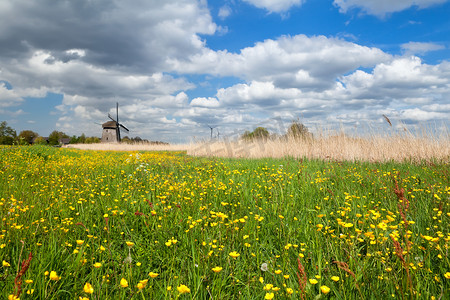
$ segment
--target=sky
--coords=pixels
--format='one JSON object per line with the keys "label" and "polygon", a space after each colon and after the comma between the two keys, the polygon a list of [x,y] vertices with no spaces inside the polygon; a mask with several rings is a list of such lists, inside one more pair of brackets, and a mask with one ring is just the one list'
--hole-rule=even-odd
{"label": "sky", "polygon": [[[138,0],[128,1],[106,0],[34,0],[1,0],[0,6],[0,119],[17,131],[32,130],[46,137],[55,129],[71,135],[101,136],[101,123],[108,121],[108,112],[115,117],[115,106],[119,102],[119,121],[131,131],[122,135],[175,143],[182,143],[210,138],[212,126],[214,138],[231,138],[260,126],[281,134],[293,120],[299,120],[313,132],[325,128],[339,128],[359,132],[421,128],[450,128],[450,0],[197,0]],[[394,127],[389,126],[383,116],[387,115]]]}

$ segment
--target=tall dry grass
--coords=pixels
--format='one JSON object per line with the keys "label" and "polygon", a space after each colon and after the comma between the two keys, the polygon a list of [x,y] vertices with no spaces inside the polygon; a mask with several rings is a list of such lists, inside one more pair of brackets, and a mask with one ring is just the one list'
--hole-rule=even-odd
{"label": "tall dry grass", "polygon": [[430,135],[414,135],[409,133],[386,135],[371,135],[367,137],[351,137],[342,133],[335,135],[322,135],[313,138],[299,139],[276,139],[245,141],[207,141],[189,144],[157,145],[141,143],[129,144],[110,143],[106,144],[79,144],[71,145],[67,147],[89,150],[130,151],[187,151],[187,155],[196,156],[240,158],[281,158],[285,157],[356,161],[377,161],[381,162],[394,160],[399,162],[408,161],[438,161],[446,163],[450,162],[450,135],[446,133],[438,137]]}
{"label": "tall dry grass", "polygon": [[313,138],[307,139],[284,139],[261,141],[246,142],[242,141],[236,142],[223,142],[205,143],[198,145],[191,145],[187,152],[189,155],[198,156],[261,158],[267,157],[280,158],[284,157],[325,159],[354,161],[358,160],[365,161],[388,161],[392,160],[397,161],[430,161],[435,160],[448,162],[450,157],[450,138],[433,138],[397,135],[393,136],[352,137],[341,134],[334,136]]}

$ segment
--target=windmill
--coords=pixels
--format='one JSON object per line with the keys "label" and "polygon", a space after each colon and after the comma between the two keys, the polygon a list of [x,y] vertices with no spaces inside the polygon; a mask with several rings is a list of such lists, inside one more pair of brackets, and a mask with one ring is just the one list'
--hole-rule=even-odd
{"label": "windmill", "polygon": [[102,138],[102,142],[120,142],[121,140],[120,132],[121,128],[129,132],[129,129],[127,128],[123,125],[119,123],[118,109],[119,105],[120,104],[116,103],[116,119],[113,119],[109,113],[108,112],[108,117],[112,120],[102,124],[103,129]]}
{"label": "windmill", "polygon": [[211,141],[213,138],[213,129],[217,127],[218,126],[214,127],[213,127],[209,125],[206,125],[210,128],[211,132]]}

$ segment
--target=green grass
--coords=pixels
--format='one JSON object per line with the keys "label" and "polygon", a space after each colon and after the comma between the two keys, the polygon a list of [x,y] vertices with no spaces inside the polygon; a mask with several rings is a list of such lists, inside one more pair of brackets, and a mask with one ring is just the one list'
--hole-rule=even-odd
{"label": "green grass", "polygon": [[[1,220],[0,251],[0,295],[16,294],[14,283],[20,264],[32,252],[31,265],[22,278],[21,299],[147,299],[191,298],[196,299],[263,299],[273,294],[274,299],[322,298],[351,299],[412,299],[447,298],[450,287],[450,264],[448,259],[450,202],[448,164],[371,163],[284,159],[243,160],[194,158],[175,152],[104,152],[34,147],[2,147],[0,151],[0,216]],[[394,192],[395,182],[405,191],[402,203]],[[185,284],[191,292],[182,294],[176,289]],[[92,285],[93,294],[86,293],[83,288],[87,282]],[[53,281],[45,272],[55,271],[59,279]],[[148,280],[143,289],[136,287],[143,280]],[[121,287],[121,279],[127,279],[128,287]],[[229,255],[234,251],[240,254],[235,259]],[[223,267],[220,272],[213,272],[214,267]],[[260,270],[263,263],[268,265],[266,271]],[[150,271],[159,274],[154,278],[149,276]],[[331,276],[339,276],[339,281],[333,281]]]}

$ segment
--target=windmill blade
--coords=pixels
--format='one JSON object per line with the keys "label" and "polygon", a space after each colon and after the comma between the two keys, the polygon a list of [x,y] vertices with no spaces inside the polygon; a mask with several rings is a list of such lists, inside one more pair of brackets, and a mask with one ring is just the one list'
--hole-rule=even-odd
{"label": "windmill blade", "polygon": [[119,122],[118,111],[118,107],[119,105],[117,101],[116,104],[116,114],[117,120],[116,118],[117,122],[118,124]]}
{"label": "windmill blade", "polygon": [[118,122],[112,118],[108,112],[108,117],[113,121]]}
{"label": "windmill blade", "polygon": [[119,126],[126,130],[128,133],[129,131],[129,129],[124,126],[125,125],[119,124]]}

